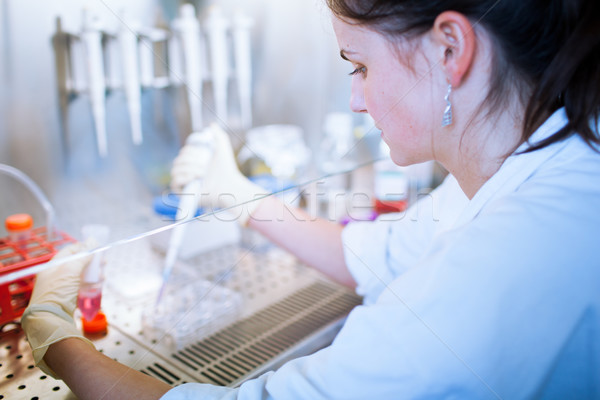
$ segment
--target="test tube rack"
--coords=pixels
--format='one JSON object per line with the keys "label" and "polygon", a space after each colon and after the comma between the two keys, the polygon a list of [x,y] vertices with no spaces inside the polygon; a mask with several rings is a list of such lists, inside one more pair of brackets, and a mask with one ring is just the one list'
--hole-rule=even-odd
{"label": "test tube rack", "polygon": [[[74,244],[75,240],[65,233],[55,231],[48,237],[46,226],[32,229],[30,238],[22,242],[16,243],[12,241],[7,237],[0,238],[0,276],[21,270],[49,261],[61,248],[70,243]],[[15,320],[22,315],[29,302],[33,288],[35,274],[0,285],[0,326]]]}

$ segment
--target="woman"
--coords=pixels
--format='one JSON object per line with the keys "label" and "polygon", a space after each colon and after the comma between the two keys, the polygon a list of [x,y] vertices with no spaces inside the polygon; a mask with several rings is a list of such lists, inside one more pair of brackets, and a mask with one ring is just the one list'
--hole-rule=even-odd
{"label": "woman", "polygon": [[[237,171],[226,135],[214,129],[215,153],[210,163],[196,158],[194,148],[183,148],[172,171],[176,187],[202,175],[211,194],[202,203],[228,207],[241,202],[245,207],[240,222],[260,231],[314,267],[363,294],[367,304],[354,309],[332,345],[314,354],[292,361],[235,389],[190,383],[173,389],[105,358],[81,339],[69,324],[81,264],[62,265],[62,282],[51,281],[48,274],[41,274],[23,324],[40,365],[54,370],[81,398],[196,398],[294,399],[503,398],[600,398],[600,289],[600,263],[594,250],[600,231],[600,157],[597,127],[600,108],[600,5],[597,1],[569,0],[541,2],[515,0],[379,1],[328,0],[341,56],[352,63],[352,110],[371,114],[391,150],[391,159],[400,166],[437,159],[451,174],[428,201],[441,210],[437,218],[425,214],[430,207],[413,206],[406,217],[396,222],[354,223],[344,229],[325,221],[311,221],[301,210],[281,213],[281,205],[273,196],[250,202],[261,192]],[[56,292],[72,302],[57,299]]]}

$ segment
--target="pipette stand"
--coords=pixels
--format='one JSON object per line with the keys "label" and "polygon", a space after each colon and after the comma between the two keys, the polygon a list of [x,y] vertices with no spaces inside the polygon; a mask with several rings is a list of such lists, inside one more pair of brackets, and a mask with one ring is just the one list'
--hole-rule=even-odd
{"label": "pipette stand", "polygon": [[[145,27],[121,13],[115,30],[108,30],[106,21],[100,21],[95,15],[84,13],[82,28],[77,33],[65,30],[60,16],[56,21],[56,31],[53,37],[62,134],[65,154],[69,155],[69,107],[72,101],[84,93],[89,99],[98,152],[101,157],[106,157],[110,151],[106,129],[106,94],[118,90],[124,90],[130,122],[130,129],[133,143],[137,145],[143,143],[141,95],[144,88],[185,87],[190,117],[190,132],[201,131],[208,123],[216,121],[220,124],[248,129],[252,125],[251,100],[251,48],[250,31],[252,20],[238,12],[230,22],[217,8],[213,8],[204,21],[200,21],[192,4],[183,4],[180,9],[180,16],[173,21],[170,31],[161,28]],[[235,79],[239,102],[240,118],[231,118],[228,84],[231,79]],[[213,103],[209,104],[203,94],[205,83],[211,83],[213,90]],[[160,63],[164,66],[164,75],[158,77],[154,67]],[[168,55],[156,54],[156,48],[162,45]],[[204,113],[210,113],[210,119],[203,118]]]}
{"label": "pipette stand", "polygon": [[60,120],[65,153],[69,155],[69,104],[83,93],[88,95],[96,133],[98,154],[102,157],[108,156],[108,143],[106,131],[105,110],[106,93],[116,90],[124,90],[130,121],[130,126],[133,144],[140,145],[143,140],[141,118],[141,91],[143,87],[162,88],[170,84],[167,76],[154,76],[154,68],[155,56],[153,46],[158,42],[167,42],[169,36],[167,31],[157,28],[142,28],[134,21],[113,32],[108,31],[95,16],[86,14],[81,32],[67,32],[63,27],[63,22],[59,16],[56,21],[56,31],[52,40],[54,49],[60,112]]}

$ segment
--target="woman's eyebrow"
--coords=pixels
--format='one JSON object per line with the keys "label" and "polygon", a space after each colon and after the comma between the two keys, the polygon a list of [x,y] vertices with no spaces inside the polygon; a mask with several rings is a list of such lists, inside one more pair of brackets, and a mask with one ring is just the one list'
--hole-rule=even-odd
{"label": "woman's eyebrow", "polygon": [[345,60],[347,61],[351,61],[347,56],[347,54],[355,54],[355,52],[351,51],[347,51],[343,49],[341,49],[340,52],[340,57]]}

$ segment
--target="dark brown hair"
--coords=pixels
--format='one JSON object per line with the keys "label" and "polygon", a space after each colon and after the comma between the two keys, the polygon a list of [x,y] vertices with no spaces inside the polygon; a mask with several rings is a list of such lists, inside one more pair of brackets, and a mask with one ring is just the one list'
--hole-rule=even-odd
{"label": "dark brown hair", "polygon": [[486,101],[491,109],[502,104],[506,94],[512,87],[530,87],[531,98],[523,100],[526,107],[522,136],[522,141],[527,141],[533,133],[550,114],[561,107],[565,108],[568,119],[567,125],[543,141],[532,145],[527,151],[533,151],[562,140],[574,134],[580,135],[589,145],[600,144],[600,139],[596,130],[599,121],[600,107],[600,0],[379,0],[326,0],[328,6],[335,15],[372,29],[392,38],[404,37],[408,39],[421,35],[431,29],[437,16],[444,11],[453,10],[466,16],[474,25],[479,24],[487,30],[496,46],[489,92]]}

